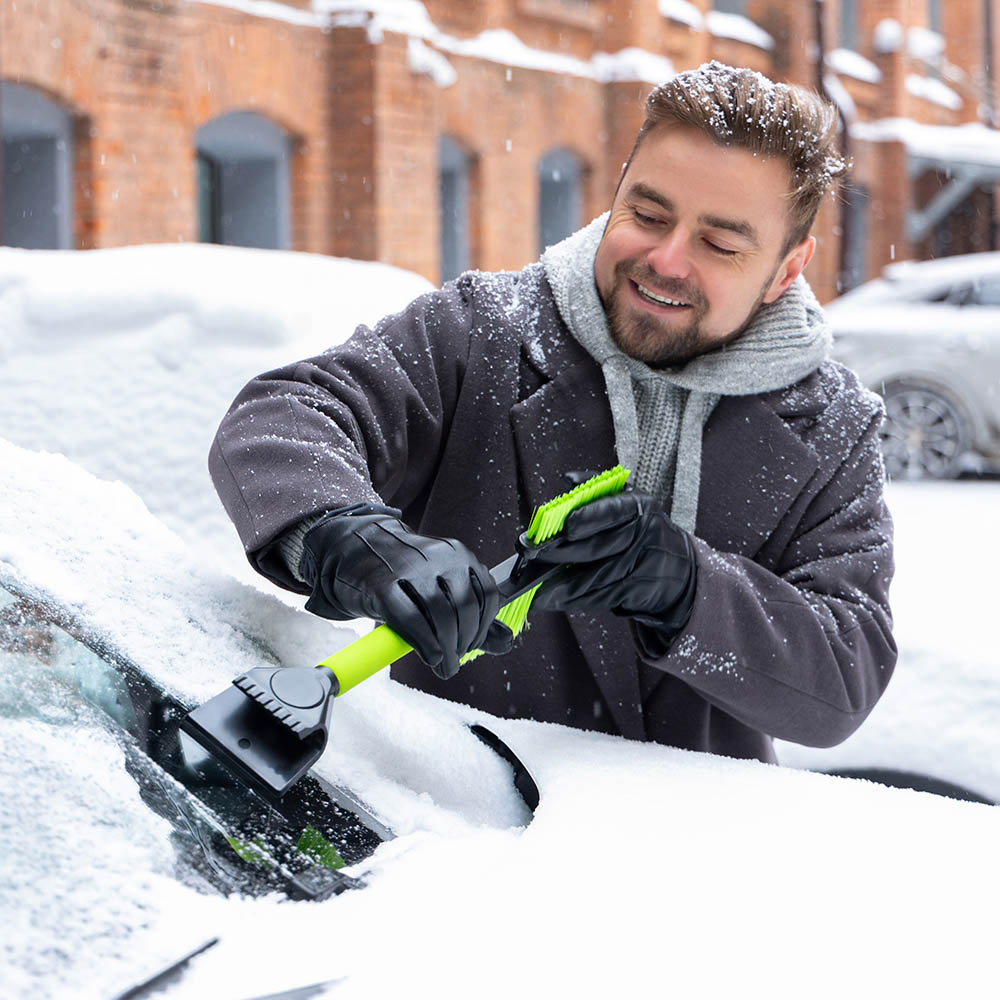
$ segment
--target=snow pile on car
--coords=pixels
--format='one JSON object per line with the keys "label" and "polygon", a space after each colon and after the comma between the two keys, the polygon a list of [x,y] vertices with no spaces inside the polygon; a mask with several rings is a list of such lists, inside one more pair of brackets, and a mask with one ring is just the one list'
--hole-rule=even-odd
{"label": "snow pile on car", "polygon": [[0,436],[30,449],[60,452],[99,476],[127,483],[155,514],[187,540],[199,544],[203,558],[253,584],[255,579],[207,475],[207,454],[219,420],[241,387],[253,376],[297,358],[314,355],[345,339],[359,323],[372,323],[433,286],[417,274],[384,265],[307,254],[202,245],[157,245],[82,252],[0,250]]}

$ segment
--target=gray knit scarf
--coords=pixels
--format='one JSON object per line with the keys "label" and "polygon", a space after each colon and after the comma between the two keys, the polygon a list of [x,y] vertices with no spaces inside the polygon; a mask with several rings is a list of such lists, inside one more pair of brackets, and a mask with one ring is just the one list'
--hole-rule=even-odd
{"label": "gray knit scarf", "polygon": [[774,302],[761,307],[745,333],[725,347],[700,356],[678,368],[657,370],[624,354],[612,340],[594,278],[594,261],[608,218],[608,212],[544,253],[542,263],[560,314],[573,336],[602,367],[612,413],[619,462],[632,470],[634,484],[669,503],[672,520],[687,531],[695,530],[701,472],[701,449],[704,424],[723,395],[752,395],[790,386],[815,370],[829,354],[832,339],[820,306],[802,275]]}

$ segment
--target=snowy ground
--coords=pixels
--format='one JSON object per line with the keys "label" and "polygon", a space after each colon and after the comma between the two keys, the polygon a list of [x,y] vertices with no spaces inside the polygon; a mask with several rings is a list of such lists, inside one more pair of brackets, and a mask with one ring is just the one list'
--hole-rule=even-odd
{"label": "snowy ground", "polygon": [[[695,754],[527,722],[488,720],[527,763],[540,787],[543,802],[528,828],[506,771],[463,727],[474,714],[376,677],[338,703],[336,741],[318,769],[356,789],[399,836],[378,851],[367,871],[368,888],[319,904],[206,897],[172,879],[167,825],[146,810],[112,740],[76,707],[54,695],[59,678],[39,676],[26,686],[11,661],[0,659],[0,894],[0,996],[108,997],[213,936],[221,942],[198,958],[169,996],[239,1000],[321,981],[338,997],[668,993],[684,996],[988,995],[995,986],[992,912],[1000,892],[1000,814],[992,808],[805,772]],[[252,581],[204,472],[204,454],[219,415],[246,377],[322,348],[428,287],[421,279],[391,269],[296,255],[197,247],[155,247],[74,255],[0,250],[0,567],[47,591],[106,629],[165,686],[195,702],[215,693],[265,646],[283,663],[313,662],[353,636],[293,608]],[[781,761],[801,768],[883,764],[940,775],[1000,799],[1000,664],[994,633],[1000,482],[897,485],[888,492],[898,527],[897,579],[893,593],[901,655],[896,677],[870,721],[844,746],[821,752],[781,745]]]}

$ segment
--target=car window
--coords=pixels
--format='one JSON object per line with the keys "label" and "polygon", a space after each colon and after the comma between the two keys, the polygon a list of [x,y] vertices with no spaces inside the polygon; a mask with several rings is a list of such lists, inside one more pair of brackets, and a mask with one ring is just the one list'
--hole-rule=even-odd
{"label": "car window", "polygon": [[1000,280],[992,279],[982,279],[975,283],[971,300],[972,304],[995,307],[1000,306]]}
{"label": "car window", "polygon": [[948,304],[962,306],[970,304],[975,301],[975,284],[972,282],[961,282],[963,283],[953,285],[947,288],[941,298],[936,300],[947,302]]}

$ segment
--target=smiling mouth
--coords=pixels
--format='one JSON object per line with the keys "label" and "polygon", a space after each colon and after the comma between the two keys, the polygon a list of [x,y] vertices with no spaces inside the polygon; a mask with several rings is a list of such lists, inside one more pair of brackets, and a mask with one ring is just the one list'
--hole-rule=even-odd
{"label": "smiling mouth", "polygon": [[659,295],[642,285],[633,281],[632,283],[639,295],[646,301],[658,306],[667,307],[690,307],[692,303]]}

